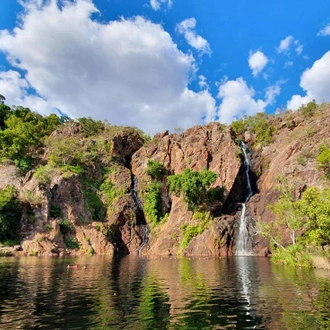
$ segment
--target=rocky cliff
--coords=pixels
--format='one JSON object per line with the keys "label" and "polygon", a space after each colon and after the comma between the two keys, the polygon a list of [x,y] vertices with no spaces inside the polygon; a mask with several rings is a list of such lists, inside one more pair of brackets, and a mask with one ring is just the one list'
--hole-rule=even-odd
{"label": "rocky cliff", "polygon": [[[18,193],[16,197],[21,212],[18,227],[21,244],[10,249],[11,253],[22,255],[107,254],[128,253],[150,255],[225,256],[234,254],[242,203],[245,202],[247,187],[242,153],[238,143],[239,138],[248,144],[251,168],[250,177],[254,194],[247,203],[247,213],[254,225],[259,221],[272,222],[275,216],[267,206],[277,201],[280,195],[276,188],[280,177],[284,177],[293,184],[297,198],[310,186],[324,187],[330,186],[316,162],[320,144],[330,141],[330,109],[326,107],[315,113],[289,113],[267,117],[267,127],[272,127],[271,140],[266,143],[258,141],[258,132],[248,127],[240,131],[218,123],[211,123],[205,126],[196,126],[180,134],[159,133],[150,140],[145,140],[139,132],[131,128],[105,127],[93,134],[87,134],[78,123],[71,123],[61,126],[52,133],[39,155],[37,166],[25,174],[10,160],[0,164],[0,190],[12,185]],[[188,206],[183,196],[169,192],[168,176],[182,173],[186,168],[195,171],[209,170],[216,173],[216,179],[209,188],[223,192],[205,203],[201,207],[193,209]],[[148,172],[149,161],[163,165],[164,172],[158,183],[160,188],[160,221],[154,224],[145,209],[146,201],[153,179]],[[267,255],[269,251],[269,240],[257,235],[257,231],[252,231],[255,255]],[[289,240],[284,227],[283,238]],[[195,233],[187,236],[190,231]]]}

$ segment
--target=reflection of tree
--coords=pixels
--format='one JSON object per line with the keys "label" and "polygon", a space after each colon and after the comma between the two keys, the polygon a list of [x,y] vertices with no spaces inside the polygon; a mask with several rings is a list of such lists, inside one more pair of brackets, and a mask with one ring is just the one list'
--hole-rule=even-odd
{"label": "reflection of tree", "polygon": [[276,324],[278,328],[283,329],[307,330],[312,329],[330,329],[330,282],[319,279],[312,270],[301,268],[282,267],[273,265],[273,276],[271,281],[265,281],[262,286],[262,290],[263,294],[266,298],[266,306],[263,307],[267,310],[273,308],[272,323]]}
{"label": "reflection of tree", "polygon": [[[251,258],[242,263],[237,258],[201,260],[175,259],[149,259],[130,256],[121,258],[115,259],[97,257],[69,259],[27,258],[3,262],[0,258],[0,328],[11,329],[29,329],[33,328],[54,329],[181,329],[250,328],[254,326],[258,329],[330,329],[330,282],[315,275],[314,271],[271,266],[267,259]],[[78,263],[78,269],[67,269],[67,263]],[[87,269],[83,269],[83,264],[87,264]]]}

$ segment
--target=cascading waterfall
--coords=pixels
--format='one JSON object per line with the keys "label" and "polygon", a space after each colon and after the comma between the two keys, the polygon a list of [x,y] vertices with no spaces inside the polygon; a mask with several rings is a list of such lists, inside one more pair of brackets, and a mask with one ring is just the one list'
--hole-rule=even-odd
{"label": "cascading waterfall", "polygon": [[245,173],[247,185],[247,195],[243,204],[242,203],[242,208],[241,215],[239,221],[239,228],[238,235],[236,243],[236,255],[241,256],[249,255],[253,255],[251,236],[249,232],[249,225],[248,218],[246,215],[246,204],[250,198],[253,194],[249,173],[250,169],[250,165],[247,153],[247,145],[242,141],[241,146],[244,158],[244,163]]}
{"label": "cascading waterfall", "polygon": [[138,191],[138,180],[136,176],[132,175],[132,183],[131,194],[134,201],[134,203],[136,207],[136,214],[137,224],[139,228],[139,233],[142,241],[140,246],[138,250],[138,254],[141,255],[143,250],[147,244],[149,240],[149,227],[146,223],[146,222],[143,210],[142,204],[138,196],[137,189]]}

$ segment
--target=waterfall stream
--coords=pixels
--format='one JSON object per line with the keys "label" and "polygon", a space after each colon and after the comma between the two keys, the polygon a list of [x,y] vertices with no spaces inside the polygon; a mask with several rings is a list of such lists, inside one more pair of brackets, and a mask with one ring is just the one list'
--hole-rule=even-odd
{"label": "waterfall stream", "polygon": [[246,215],[246,204],[250,198],[253,194],[249,173],[250,169],[250,165],[248,156],[247,151],[247,145],[242,141],[241,146],[244,158],[244,166],[247,185],[247,195],[243,204],[242,205],[241,215],[239,221],[239,229],[236,244],[236,255],[240,256],[253,255],[253,252],[250,231],[249,229],[250,225],[248,219]]}
{"label": "waterfall stream", "polygon": [[139,232],[141,240],[142,241],[138,250],[138,254],[141,255],[143,251],[149,240],[149,227],[146,223],[142,204],[138,196],[137,189],[138,191],[138,180],[136,176],[132,175],[132,184],[131,193],[134,203],[136,207],[136,219],[137,225],[139,228]]}

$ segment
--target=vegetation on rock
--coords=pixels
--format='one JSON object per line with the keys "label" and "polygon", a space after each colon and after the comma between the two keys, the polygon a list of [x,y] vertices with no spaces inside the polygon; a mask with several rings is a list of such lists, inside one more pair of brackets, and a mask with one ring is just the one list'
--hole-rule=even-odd
{"label": "vegetation on rock", "polygon": [[207,199],[207,188],[216,180],[217,174],[214,172],[207,170],[203,170],[199,172],[189,169],[185,169],[181,174],[171,175],[168,177],[168,181],[170,189],[170,193],[175,193],[178,197],[182,191],[185,201],[188,205],[188,207],[192,209],[204,203]]}

